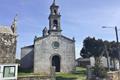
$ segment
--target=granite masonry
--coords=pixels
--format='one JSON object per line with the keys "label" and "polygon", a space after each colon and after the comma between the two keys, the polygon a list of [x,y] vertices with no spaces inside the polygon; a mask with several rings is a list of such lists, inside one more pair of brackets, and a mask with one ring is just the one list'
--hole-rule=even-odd
{"label": "granite masonry", "polygon": [[11,63],[9,64],[14,63],[15,63],[15,59],[16,47],[16,41],[17,43],[16,39],[17,35],[16,34],[16,21],[14,18],[14,21],[11,26],[12,27],[6,26],[0,26],[0,64],[4,64]]}
{"label": "granite masonry", "polygon": [[48,30],[46,26],[43,30],[43,36],[39,37],[35,37],[34,40],[33,45],[23,47],[22,49],[21,47],[21,68],[26,69],[33,69],[33,72],[36,73],[45,74],[49,75],[51,70],[50,71],[50,67],[54,66],[56,72],[60,72],[69,73],[73,71],[75,67],[75,39],[73,38],[71,39],[63,35],[62,34],[61,24],[60,20],[61,16],[59,12],[59,7],[60,6],[56,5],[55,0],[54,0],[51,6],[50,7],[50,14],[48,18],[49,20],[49,28]]}

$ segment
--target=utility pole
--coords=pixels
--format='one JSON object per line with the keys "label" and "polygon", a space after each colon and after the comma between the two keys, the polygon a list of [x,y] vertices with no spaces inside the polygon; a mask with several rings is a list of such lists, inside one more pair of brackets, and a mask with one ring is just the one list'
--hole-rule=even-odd
{"label": "utility pole", "polygon": [[105,52],[107,57],[107,61],[108,71],[110,71],[110,59],[109,55],[106,44],[105,46]]}
{"label": "utility pole", "polygon": [[118,35],[118,31],[117,26],[113,27],[102,26],[102,28],[114,28],[115,30],[116,36],[117,46],[117,50],[119,63],[119,71],[120,69],[120,59],[119,46],[119,42]]}
{"label": "utility pole", "polygon": [[119,70],[120,68],[120,56],[119,49],[119,45],[118,34],[118,30],[116,25],[115,28],[116,35],[117,45],[117,50],[119,62]]}

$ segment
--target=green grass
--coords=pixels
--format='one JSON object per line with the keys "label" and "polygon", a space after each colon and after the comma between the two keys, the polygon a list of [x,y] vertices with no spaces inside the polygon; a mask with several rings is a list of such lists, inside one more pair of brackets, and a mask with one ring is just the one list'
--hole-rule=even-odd
{"label": "green grass", "polygon": [[19,69],[18,77],[22,77],[35,76],[39,76],[43,77],[47,75],[43,74],[38,74],[40,73],[36,74],[38,73],[33,73],[33,70],[29,69],[31,70],[23,69]]}
{"label": "green grass", "polygon": [[[86,80],[86,69],[84,68],[78,67],[75,69],[77,70],[72,73],[59,73],[61,72],[57,73],[56,74],[56,80]],[[25,71],[23,72],[19,72],[18,75],[19,77],[32,76],[43,76],[45,75],[35,74],[29,71]]]}
{"label": "green grass", "polygon": [[63,73],[56,73],[56,80],[86,80],[86,69],[84,68],[77,67],[75,72],[67,74]]}
{"label": "green grass", "polygon": [[43,74],[31,73],[22,73],[24,72],[20,73],[22,72],[18,73],[18,77],[33,77],[31,76],[40,77],[50,77],[45,74]]}

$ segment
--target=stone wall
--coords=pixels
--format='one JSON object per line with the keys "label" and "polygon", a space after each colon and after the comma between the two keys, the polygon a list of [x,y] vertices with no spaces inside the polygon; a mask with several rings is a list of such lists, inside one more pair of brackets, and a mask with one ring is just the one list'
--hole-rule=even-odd
{"label": "stone wall", "polygon": [[33,69],[33,65],[34,55],[34,49],[33,45],[29,46],[26,47],[22,48],[21,49],[21,55],[20,68],[25,69]]}
{"label": "stone wall", "polygon": [[120,80],[120,71],[111,71],[107,73],[107,80]]}
{"label": "stone wall", "polygon": [[0,63],[5,63],[3,64],[8,63],[14,63],[15,61],[16,45],[16,36],[11,34],[1,33],[0,34]]}
{"label": "stone wall", "polygon": [[54,80],[56,79],[52,79],[51,77],[41,77],[35,76],[37,77],[33,76],[35,77],[18,77],[18,79],[16,80]]}
{"label": "stone wall", "polygon": [[[47,37],[42,39],[40,39],[35,41],[34,48],[34,73],[49,74],[51,65],[52,65],[52,58],[55,56],[59,56],[60,60],[60,72],[67,73],[68,73],[72,72],[75,66],[75,43],[71,40],[62,36],[58,34],[58,35],[56,34],[52,34]],[[54,42],[58,42],[59,43],[59,47],[58,48],[54,48],[53,44]]]}

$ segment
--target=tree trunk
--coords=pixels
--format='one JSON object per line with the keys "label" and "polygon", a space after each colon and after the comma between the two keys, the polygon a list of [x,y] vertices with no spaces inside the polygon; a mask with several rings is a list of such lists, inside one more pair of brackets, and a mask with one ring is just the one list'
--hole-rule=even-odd
{"label": "tree trunk", "polygon": [[111,58],[107,57],[107,65],[109,72],[110,70],[110,59]]}
{"label": "tree trunk", "polygon": [[113,60],[114,70],[116,70],[116,66],[115,59],[114,57]]}

